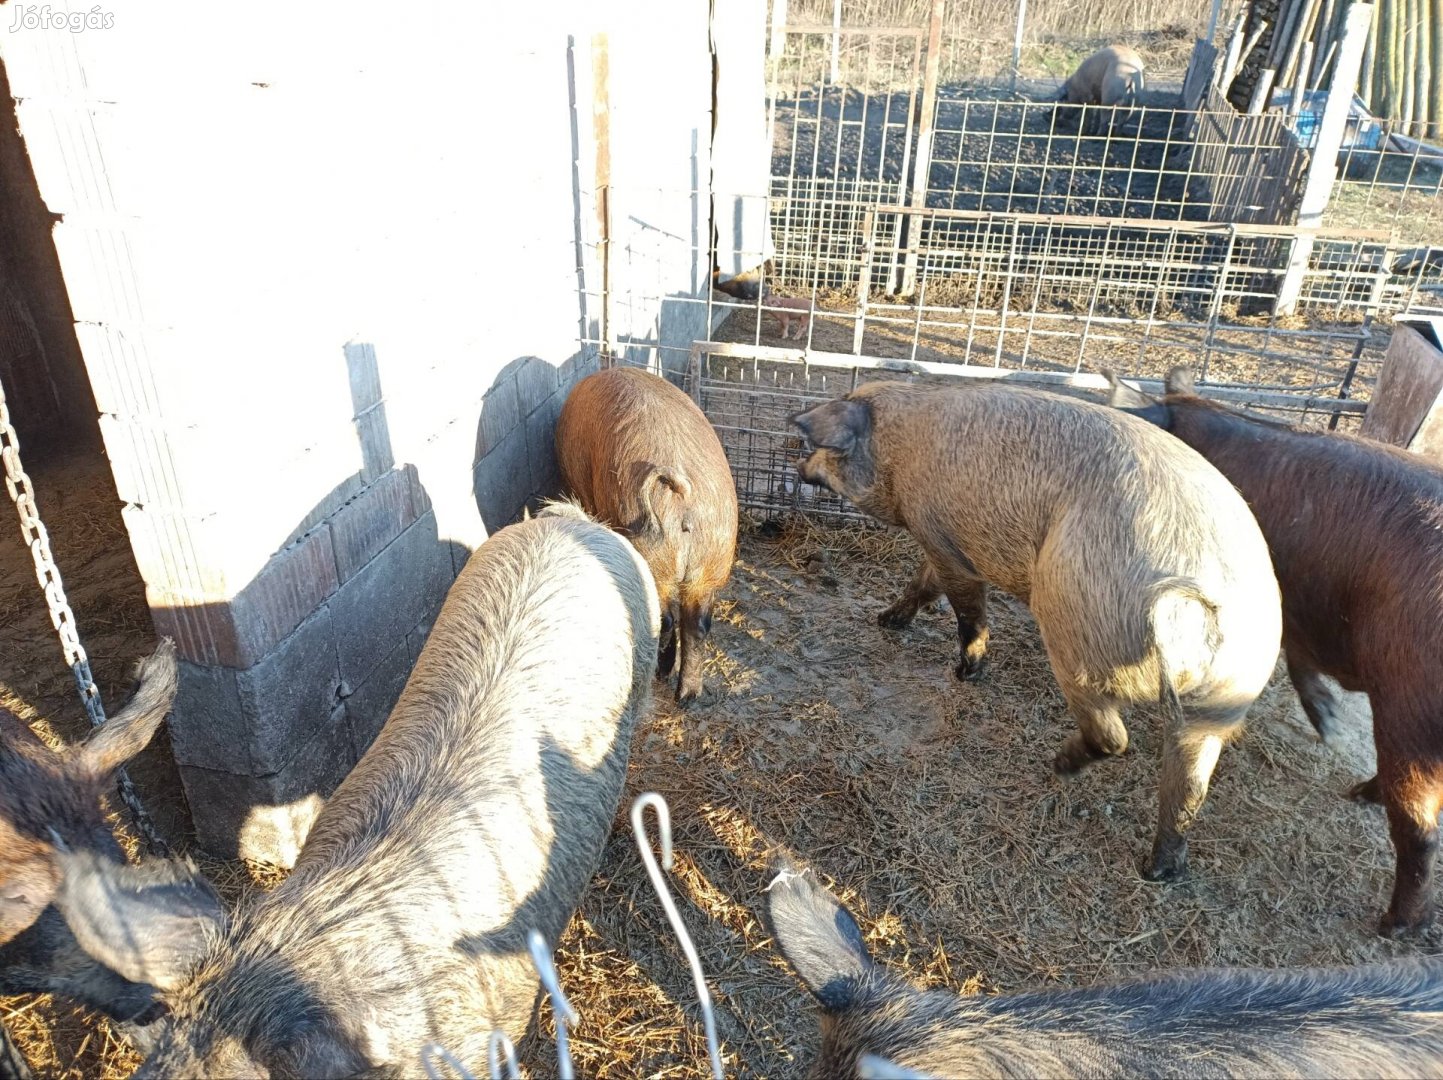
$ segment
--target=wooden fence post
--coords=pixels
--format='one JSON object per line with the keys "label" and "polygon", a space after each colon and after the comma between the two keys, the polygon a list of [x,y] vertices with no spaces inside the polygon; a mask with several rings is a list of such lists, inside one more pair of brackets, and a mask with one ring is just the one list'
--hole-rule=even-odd
{"label": "wooden fence post", "polygon": [[[940,62],[942,24],[946,0],[933,0],[930,19],[916,151],[913,166],[911,207],[925,209],[932,157]],[[899,291],[903,295],[910,295],[915,291],[918,247],[922,230],[922,215],[905,215],[906,253]]]}
{"label": "wooden fence post", "polygon": [[1279,288],[1274,314],[1291,314],[1295,309],[1314,242],[1312,231],[1320,227],[1337,173],[1337,162],[1374,10],[1372,3],[1354,2],[1348,10],[1326,103],[1318,127],[1318,137],[1311,154],[1297,221],[1300,231],[1293,240],[1289,261]]}

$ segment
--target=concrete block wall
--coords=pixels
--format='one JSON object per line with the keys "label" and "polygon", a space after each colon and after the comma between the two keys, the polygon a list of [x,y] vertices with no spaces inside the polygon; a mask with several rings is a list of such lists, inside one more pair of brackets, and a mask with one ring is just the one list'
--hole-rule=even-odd
{"label": "concrete block wall", "polygon": [[[705,328],[700,308],[662,309],[706,289],[711,64],[706,0],[566,0],[516,13],[473,4],[261,3],[239,10],[161,0],[111,0],[109,28],[0,34],[0,48],[26,149],[48,211],[60,219],[52,234],[126,520],[158,631],[178,640],[184,676],[170,731],[201,846],[216,853],[291,864],[322,802],[373,740],[404,684],[451,582],[473,549],[557,483],[551,433],[569,387],[599,366],[599,152],[605,142],[617,166],[611,275],[628,300],[618,318],[645,340],[680,351]],[[596,50],[610,51],[609,138],[598,135]]]}

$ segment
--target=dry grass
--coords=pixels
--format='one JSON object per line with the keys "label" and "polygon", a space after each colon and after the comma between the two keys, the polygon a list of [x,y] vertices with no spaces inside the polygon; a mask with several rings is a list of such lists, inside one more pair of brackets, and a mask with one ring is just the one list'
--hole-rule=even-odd
{"label": "dry grass", "polygon": [[[690,978],[636,853],[626,816],[631,796],[659,790],[670,803],[678,857],[671,885],[706,966],[730,1076],[795,1076],[811,1062],[817,1035],[814,1011],[772,947],[760,915],[765,884],[779,855],[812,865],[856,911],[875,953],[922,983],[970,993],[1071,984],[1184,965],[1351,963],[1439,946],[1436,935],[1418,947],[1385,942],[1372,933],[1391,884],[1392,860],[1380,811],[1347,803],[1339,795],[1370,768],[1365,708],[1355,708],[1349,741],[1336,750],[1317,743],[1280,675],[1264,695],[1244,736],[1223,755],[1209,800],[1192,834],[1193,880],[1165,888],[1144,883],[1135,871],[1155,824],[1157,730],[1150,709],[1132,717],[1133,750],[1066,785],[1053,778],[1048,762],[1070,726],[1027,611],[1000,597],[993,614],[992,669],[982,683],[959,685],[950,673],[957,645],[951,617],[926,611],[906,633],[883,632],[872,621],[910,571],[915,549],[907,538],[882,530],[827,530],[796,521],[782,529],[745,526],[738,569],[717,611],[706,698],[687,713],[662,700],[635,738],[628,791],[600,870],[559,948],[561,978],[582,1018],[572,1042],[579,1076],[701,1078],[708,1071]],[[136,1059],[102,1020],[48,1000],[10,999],[0,1011],[42,1076],[112,1079],[128,1075]],[[16,637],[6,628],[3,672],[47,666],[47,641]],[[259,868],[209,861],[204,868],[234,903],[256,884]],[[28,698],[33,714],[68,730],[79,708],[60,698]],[[524,1048],[532,1076],[552,1073],[550,1046],[538,1037]],[[141,788],[153,810],[177,810],[175,790],[152,781]],[[128,618],[133,638],[115,645],[129,658],[149,647],[149,629]],[[84,603],[85,561],[74,552],[72,598]],[[122,537],[106,528],[89,558],[101,562]],[[26,612],[33,598],[4,592],[8,612]],[[10,581],[14,551],[0,548],[1,582]]]}
{"label": "dry grass", "polygon": [[[1029,0],[1025,22],[1020,73],[1027,77],[1065,78],[1090,51],[1114,41],[1125,41],[1141,49],[1150,71],[1180,74],[1185,68],[1194,38],[1206,32],[1208,7],[1179,0],[1108,0],[1082,5],[1061,0]],[[994,75],[1010,69],[1017,8],[1013,3],[1002,8],[979,0],[948,0],[943,17],[942,77],[948,80]],[[852,27],[928,27],[931,0],[847,0],[842,5],[842,24]],[[790,0],[787,17],[790,24],[832,25],[833,0]]]}

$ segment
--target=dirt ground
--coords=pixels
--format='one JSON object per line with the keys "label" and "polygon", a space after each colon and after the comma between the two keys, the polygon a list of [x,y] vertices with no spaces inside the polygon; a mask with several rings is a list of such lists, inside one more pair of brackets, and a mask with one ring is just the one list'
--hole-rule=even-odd
{"label": "dirt ground", "polygon": [[[1212,193],[1187,168],[1187,116],[1177,110],[1180,83],[1154,86],[1139,100],[1140,110],[1119,122],[1114,138],[1082,137],[1076,129],[1081,117],[1070,107],[1055,113],[1055,85],[1008,88],[957,83],[939,87],[932,154],[927,183],[927,206],[1008,213],[1077,214],[1158,219],[1206,219]],[[869,184],[907,182],[909,95],[892,90],[869,93],[849,87],[797,87],[784,88],[775,103],[772,168],[773,177],[820,178]]]}
{"label": "dirt ground", "polygon": [[[906,633],[883,632],[873,621],[912,569],[911,542],[890,532],[746,521],[739,564],[717,613],[704,700],[683,713],[658,689],[658,705],[633,745],[630,782],[601,868],[560,948],[560,977],[582,1021],[571,1037],[578,1075],[592,1077],[705,1077],[703,1033],[687,968],[637,856],[626,812],[635,793],[655,789],[669,800],[677,844],[672,886],[706,968],[729,1076],[794,1077],[811,1063],[817,1038],[816,1015],[800,986],[780,961],[760,918],[763,891],[778,856],[813,866],[855,910],[877,956],[923,983],[973,994],[1075,984],[1182,965],[1354,963],[1443,946],[1439,934],[1411,944],[1387,943],[1372,932],[1391,888],[1392,858],[1381,811],[1344,801],[1341,793],[1372,770],[1366,704],[1351,698],[1352,723],[1340,747],[1319,744],[1280,673],[1256,707],[1246,733],[1223,755],[1206,808],[1191,834],[1192,880],[1168,887],[1144,883],[1135,871],[1155,825],[1157,726],[1152,709],[1133,716],[1131,751],[1065,785],[1050,774],[1052,752],[1070,729],[1031,620],[1022,607],[1000,597],[994,608],[992,667],[982,683],[954,681],[955,625],[945,612],[924,612]],[[125,687],[127,667],[155,641],[103,462],[69,461],[34,470],[53,544],[108,703]],[[0,701],[46,732],[74,739],[85,727],[13,526],[0,528]],[[0,1015],[42,1077],[124,1077],[138,1060],[102,1020],[49,999],[0,999]],[[186,846],[185,811],[162,738],[134,772],[143,797],[169,835]],[[279,879],[274,870],[205,860],[202,866],[231,898]],[[525,1049],[532,1076],[555,1071],[549,1045],[535,1039]]]}

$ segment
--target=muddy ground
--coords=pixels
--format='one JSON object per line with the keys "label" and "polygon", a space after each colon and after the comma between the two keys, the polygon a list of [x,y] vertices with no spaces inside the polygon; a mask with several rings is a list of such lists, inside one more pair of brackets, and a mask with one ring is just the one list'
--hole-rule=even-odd
{"label": "muddy ground", "polygon": [[[955,625],[943,611],[924,612],[906,633],[883,632],[873,621],[912,568],[911,542],[883,530],[818,529],[801,522],[745,525],[738,568],[717,613],[705,700],[681,713],[659,688],[657,709],[635,738],[628,791],[601,869],[561,946],[561,978],[582,1019],[572,1038],[579,1076],[702,1077],[708,1073],[691,979],[640,864],[625,814],[632,795],[657,790],[671,803],[678,857],[672,885],[702,957],[714,998],[729,1075],[794,1077],[813,1059],[817,1020],[799,985],[777,957],[759,915],[763,890],[778,856],[811,865],[852,904],[877,955],[923,983],[975,994],[1097,981],[1151,970],[1195,965],[1352,963],[1441,947],[1439,936],[1399,945],[1373,934],[1391,885],[1392,859],[1381,810],[1344,801],[1341,793],[1372,770],[1366,704],[1350,697],[1351,724],[1340,747],[1319,744],[1280,673],[1259,703],[1244,736],[1222,756],[1208,803],[1191,835],[1193,879],[1171,887],[1144,883],[1135,870],[1154,829],[1159,730],[1151,709],[1132,716],[1129,754],[1064,785],[1049,771],[1053,752],[1070,728],[1028,612],[1002,597],[994,607],[992,669],[982,683],[954,681]],[[42,507],[99,678],[112,701],[132,660],[153,647],[153,634],[103,462],[76,460],[35,469]],[[72,739],[85,728],[13,527],[0,528],[0,701],[46,732]],[[0,1014],[43,1077],[127,1076],[137,1059],[95,1016],[46,999],[0,1000]],[[186,845],[185,809],[161,739],[135,774],[143,796],[171,837]],[[203,861],[231,898],[279,879],[273,869]],[[526,1052],[534,1076],[554,1070],[547,1046],[534,1042]]]}

